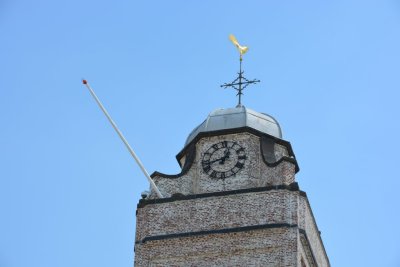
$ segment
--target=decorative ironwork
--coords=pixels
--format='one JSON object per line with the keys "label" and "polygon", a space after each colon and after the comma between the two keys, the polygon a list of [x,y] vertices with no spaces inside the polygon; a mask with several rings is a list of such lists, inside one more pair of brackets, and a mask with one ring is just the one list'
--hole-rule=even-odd
{"label": "decorative ironwork", "polygon": [[249,80],[243,76],[244,72],[242,69],[242,55],[248,51],[248,47],[242,46],[239,44],[235,37],[231,34],[229,37],[232,42],[237,48],[240,54],[240,68],[238,73],[238,77],[230,83],[225,83],[219,87],[227,88],[231,87],[237,91],[238,100],[238,104],[237,107],[241,107],[242,106],[241,101],[241,97],[243,94],[242,90],[243,91],[248,85],[253,84],[260,82],[261,81],[256,79],[250,80]]}

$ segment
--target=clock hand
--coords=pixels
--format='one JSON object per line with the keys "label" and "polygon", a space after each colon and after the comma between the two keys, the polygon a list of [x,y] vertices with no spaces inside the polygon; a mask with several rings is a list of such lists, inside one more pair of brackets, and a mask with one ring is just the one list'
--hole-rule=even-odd
{"label": "clock hand", "polygon": [[221,161],[223,158],[224,157],[220,158],[210,161],[209,164],[212,164],[218,161]]}
{"label": "clock hand", "polygon": [[224,153],[224,154],[225,155],[220,158],[218,158],[209,162],[209,164],[212,164],[219,161],[219,162],[221,165],[224,164],[225,160],[228,158],[229,158],[230,153],[228,149],[226,149]]}
{"label": "clock hand", "polygon": [[224,157],[222,157],[220,162],[219,162],[222,166],[224,164],[226,159],[229,159],[230,153],[228,149],[225,151],[225,153]]}

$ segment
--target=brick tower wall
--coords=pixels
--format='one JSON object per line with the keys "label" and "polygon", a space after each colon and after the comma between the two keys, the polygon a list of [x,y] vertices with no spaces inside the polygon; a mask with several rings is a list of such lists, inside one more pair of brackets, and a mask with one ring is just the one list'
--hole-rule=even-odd
{"label": "brick tower wall", "polygon": [[305,266],[330,266],[305,194],[293,186],[277,186],[260,188],[222,192],[158,200],[143,200],[139,203],[137,213],[137,226],[135,250],[135,266],[300,266],[302,257]]}

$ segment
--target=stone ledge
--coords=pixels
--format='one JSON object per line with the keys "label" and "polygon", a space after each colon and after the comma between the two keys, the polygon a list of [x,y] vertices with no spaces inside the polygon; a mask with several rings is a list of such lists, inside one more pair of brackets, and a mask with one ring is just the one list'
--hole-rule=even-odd
{"label": "stone ledge", "polygon": [[289,224],[284,223],[280,224],[268,224],[249,226],[230,228],[221,229],[215,230],[210,230],[194,232],[179,233],[175,234],[170,234],[154,236],[146,237],[141,240],[137,241],[135,241],[135,244],[142,244],[148,241],[152,241],[159,240],[169,239],[185,237],[199,236],[211,234],[220,234],[240,232],[247,231],[264,229],[273,228],[296,228],[299,226],[296,224]]}
{"label": "stone ledge", "polygon": [[186,200],[202,198],[220,196],[240,194],[252,192],[260,192],[274,190],[281,190],[298,191],[301,196],[307,197],[305,192],[300,190],[297,182],[294,183],[287,185],[269,186],[244,189],[225,191],[207,193],[199,194],[188,195],[176,194],[171,197],[167,198],[151,199],[141,199],[138,204],[136,208],[142,208],[148,205],[164,203]]}

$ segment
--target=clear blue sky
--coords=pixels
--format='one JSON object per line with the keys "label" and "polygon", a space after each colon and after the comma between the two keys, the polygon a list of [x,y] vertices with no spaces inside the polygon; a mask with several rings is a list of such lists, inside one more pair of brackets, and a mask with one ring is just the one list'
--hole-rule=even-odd
{"label": "clear blue sky", "polygon": [[301,169],[296,177],[301,189],[307,192],[332,266],[353,267],[400,266],[399,191],[400,107],[400,3],[394,0],[280,1],[108,1],[81,0],[55,1],[0,0],[0,118],[2,125],[0,133],[0,267],[132,266],[135,229],[135,210],[142,191],[148,189],[148,183],[81,82],[82,77],[87,78],[151,174],[155,170],[171,174],[180,171],[174,156],[182,149],[186,136],[215,108],[234,107],[236,100],[233,91],[220,89],[219,85],[234,79],[238,66],[237,53],[227,37],[231,33],[251,48],[245,56],[244,66],[246,77],[260,79],[261,83],[246,90],[243,101],[247,107],[273,115],[281,124],[285,139],[291,142]]}

